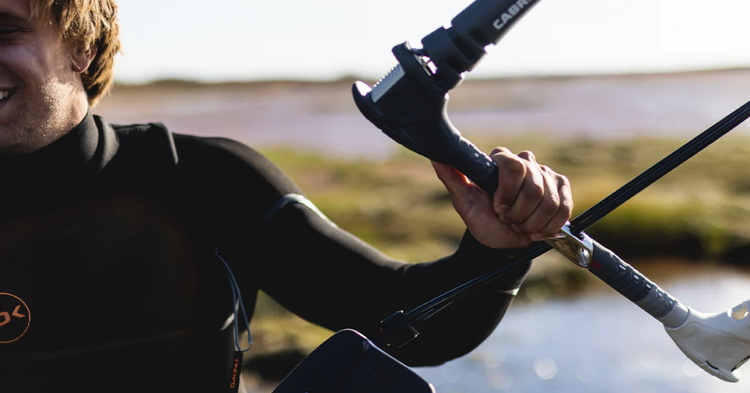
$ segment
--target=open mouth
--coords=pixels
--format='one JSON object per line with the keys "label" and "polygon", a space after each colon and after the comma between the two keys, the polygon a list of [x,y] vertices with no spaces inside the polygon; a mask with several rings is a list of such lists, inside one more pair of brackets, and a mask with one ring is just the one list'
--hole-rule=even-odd
{"label": "open mouth", "polygon": [[0,102],[2,102],[6,100],[12,95],[12,91],[10,90],[0,90]]}
{"label": "open mouth", "polygon": [[14,91],[15,90],[9,89],[11,90],[0,90],[0,107],[6,106],[5,105],[13,95]]}

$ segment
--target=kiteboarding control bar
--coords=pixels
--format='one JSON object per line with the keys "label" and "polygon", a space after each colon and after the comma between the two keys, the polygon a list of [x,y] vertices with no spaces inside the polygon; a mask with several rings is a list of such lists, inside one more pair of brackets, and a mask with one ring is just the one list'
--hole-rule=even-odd
{"label": "kiteboarding control bar", "polygon": [[[497,42],[513,23],[535,4],[535,0],[477,0],[452,20],[452,27],[442,27],[422,39],[421,49],[404,42],[392,49],[399,64],[371,89],[364,82],[356,82],[352,89],[356,104],[365,117],[398,143],[430,159],[454,166],[492,196],[497,187],[497,168],[489,157],[461,135],[449,121],[446,110],[447,92],[462,81],[465,73],[473,69],[484,54],[486,45]],[[670,328],[675,328],[688,319],[689,310],[611,252],[583,233],[585,229],[744,121],[750,114],[749,102],[584,213],[567,226],[560,237],[532,246],[525,256],[500,270],[474,279],[406,313],[398,312],[382,322],[381,327],[389,345],[401,346],[416,337],[418,325],[453,302],[498,277],[510,269],[515,268],[554,247],[576,263],[589,269],[594,274]],[[730,381],[732,370],[724,364],[720,374]]]}
{"label": "kiteboarding control bar", "polygon": [[[407,314],[415,322],[420,322],[432,316],[437,306],[441,309],[464,295],[475,290],[512,269],[521,265],[551,249],[554,244],[563,242],[563,246],[558,247],[558,251],[564,247],[574,251],[562,252],[565,256],[572,255],[569,259],[580,266],[590,268],[589,263],[579,263],[578,257],[583,251],[578,244],[583,242],[583,238],[589,238],[583,231],[587,228],[663,176],[739,125],[750,116],[750,102],[747,102],[736,110],[696,137],[669,155],[604,199],[580,215],[563,229],[563,239],[552,239],[545,243],[538,243],[531,247],[524,256],[498,271],[486,274],[464,284],[418,307]],[[585,250],[594,257],[594,246]]]}

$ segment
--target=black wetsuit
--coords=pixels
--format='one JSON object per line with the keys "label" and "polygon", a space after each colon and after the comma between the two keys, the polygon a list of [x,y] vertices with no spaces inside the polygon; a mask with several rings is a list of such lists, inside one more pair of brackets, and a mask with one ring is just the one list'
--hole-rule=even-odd
{"label": "black wetsuit", "polygon": [[[243,292],[249,315],[260,289],[299,316],[335,331],[350,326],[378,343],[378,322],[399,309],[408,310],[482,273],[494,270],[513,259],[517,250],[492,250],[466,235],[455,254],[431,263],[409,264],[393,260],[334,225],[308,207],[298,203],[282,204],[285,195],[302,193],[280,170],[252,149],[233,140],[169,134],[159,125],[112,126],[89,114],[80,125],[59,140],[37,152],[0,159],[0,343],[0,374],[0,393],[64,391],[91,392],[210,392],[225,388],[233,353],[232,297],[226,273],[213,251],[215,246],[231,266]],[[492,332],[513,298],[509,291],[518,288],[528,268],[528,264],[441,312],[421,327],[421,337],[392,354],[409,365],[436,365],[470,352]]]}

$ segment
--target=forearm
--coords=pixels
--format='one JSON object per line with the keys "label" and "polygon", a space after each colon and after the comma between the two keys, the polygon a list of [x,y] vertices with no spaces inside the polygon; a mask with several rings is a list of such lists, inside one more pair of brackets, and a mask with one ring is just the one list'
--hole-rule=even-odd
{"label": "forearm", "polygon": [[[378,329],[381,320],[398,310],[409,310],[481,274],[498,269],[507,263],[514,254],[506,251],[489,249],[467,235],[455,254],[434,262],[411,264],[394,261],[351,235],[331,225],[305,207],[291,206],[278,215],[269,226],[262,242],[275,259],[263,265],[263,277],[259,277],[261,288],[292,311],[313,322],[334,330],[349,327],[358,330],[379,344]],[[393,353],[399,359],[411,365],[427,365],[438,364],[469,352],[485,339],[494,329],[504,314],[512,298],[507,292],[518,287],[528,269],[528,264],[505,275],[481,290],[450,306],[422,326],[420,338]]]}
{"label": "forearm", "polygon": [[[389,349],[390,353],[409,365],[436,365],[469,353],[490,335],[503,317],[530,268],[529,262],[511,270],[470,294],[463,297],[419,325],[420,336],[403,347]],[[415,302],[403,311],[408,311],[435,297],[483,274],[498,270],[512,262],[521,255],[522,250],[498,250],[489,248],[478,243],[467,231],[457,252],[450,256],[434,262],[417,264],[412,264],[406,267],[407,285],[413,288],[420,288],[420,298],[404,297]]]}

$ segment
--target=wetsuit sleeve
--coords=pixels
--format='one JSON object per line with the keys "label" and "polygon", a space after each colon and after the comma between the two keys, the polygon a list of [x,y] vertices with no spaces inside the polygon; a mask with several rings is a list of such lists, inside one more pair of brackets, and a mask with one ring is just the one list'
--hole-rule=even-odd
{"label": "wetsuit sleeve", "polygon": [[[193,166],[193,177],[204,180],[193,181],[194,194],[200,207],[201,221],[232,267],[243,291],[262,290],[292,312],[314,323],[335,331],[352,327],[379,344],[378,330],[380,321],[398,310],[408,311],[442,293],[484,273],[498,269],[513,260],[518,250],[496,250],[483,246],[467,233],[455,253],[439,260],[414,264],[394,260],[335,225],[307,206],[297,203],[291,203],[268,215],[286,194],[302,192],[281,171],[255,151],[239,143],[222,139],[208,139],[191,149],[189,142],[179,146],[181,161]],[[461,299],[420,326],[420,337],[392,354],[408,365],[436,365],[466,354],[482,342],[495,328],[505,313],[513,297],[510,293],[519,287],[529,268],[526,264],[500,278],[487,287]]]}
{"label": "wetsuit sleeve", "polygon": [[[300,205],[284,208],[269,224],[263,236],[268,252],[273,258],[262,264],[263,280],[261,288],[284,306],[307,320],[336,331],[349,326],[361,332],[380,345],[379,322],[398,310],[407,311],[481,274],[502,267],[515,254],[486,248],[466,233],[456,253],[436,261],[414,264],[395,261],[343,230],[333,225],[308,208]],[[481,343],[495,328],[505,313],[513,298],[512,291],[518,288],[529,267],[525,265],[494,282],[490,286],[458,301],[433,317],[420,326],[420,337],[400,349],[390,353],[409,366],[436,365],[468,353]]]}

